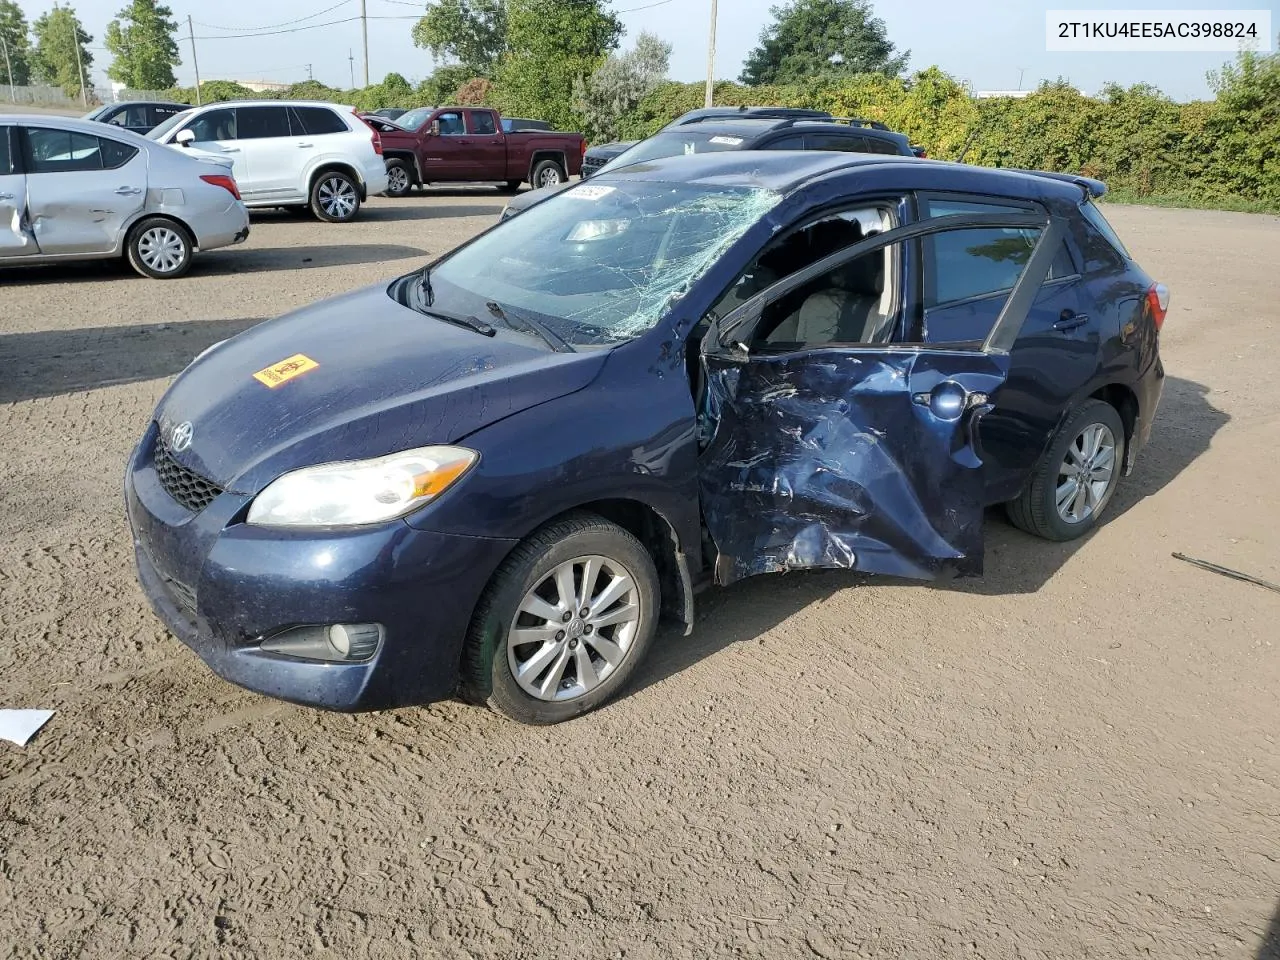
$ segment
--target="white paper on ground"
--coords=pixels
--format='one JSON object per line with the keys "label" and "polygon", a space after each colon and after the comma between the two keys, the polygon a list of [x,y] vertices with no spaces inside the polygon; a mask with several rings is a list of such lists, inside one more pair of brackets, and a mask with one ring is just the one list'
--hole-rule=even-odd
{"label": "white paper on ground", "polygon": [[34,734],[54,715],[54,711],[29,709],[0,709],[0,739],[8,740],[23,748]]}

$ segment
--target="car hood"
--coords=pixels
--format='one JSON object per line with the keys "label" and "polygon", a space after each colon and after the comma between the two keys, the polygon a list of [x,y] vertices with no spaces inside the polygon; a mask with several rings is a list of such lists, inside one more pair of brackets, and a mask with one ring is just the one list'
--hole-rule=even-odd
{"label": "car hood", "polygon": [[521,212],[577,184],[573,182],[567,182],[557,185],[549,186],[527,191],[516,196],[506,205],[507,216]]}
{"label": "car hood", "polygon": [[640,141],[618,141],[597,145],[592,147],[587,151],[587,155],[593,157],[602,157],[608,159],[612,159],[633,146]]}
{"label": "car hood", "polygon": [[422,445],[455,442],[481,428],[520,411],[582,389],[594,379],[608,352],[553,353],[539,343],[504,335],[490,338],[414,311],[391,299],[382,285],[331,299],[257,326],[213,348],[181,374],[159,404],[156,419],[175,460],[229,490],[250,495],[286,471],[318,463],[375,457]]}

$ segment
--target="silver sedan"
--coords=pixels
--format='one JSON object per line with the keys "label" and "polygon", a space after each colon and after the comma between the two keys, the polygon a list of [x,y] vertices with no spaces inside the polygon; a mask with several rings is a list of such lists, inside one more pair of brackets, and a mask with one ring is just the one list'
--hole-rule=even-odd
{"label": "silver sedan", "polygon": [[228,163],[212,158],[194,158],[125,130],[113,130],[89,121],[57,117],[0,115],[0,267],[122,257],[141,275],[162,280],[186,274],[195,252],[243,242],[249,234],[249,219]]}

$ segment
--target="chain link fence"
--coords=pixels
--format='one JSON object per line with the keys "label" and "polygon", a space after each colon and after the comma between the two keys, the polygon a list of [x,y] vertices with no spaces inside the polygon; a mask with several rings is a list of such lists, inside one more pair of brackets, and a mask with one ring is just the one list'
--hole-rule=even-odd
{"label": "chain link fence", "polygon": [[[11,85],[0,83],[0,103],[41,107],[71,109],[84,109],[84,100],[80,95],[68,96],[61,87],[40,85],[30,86]],[[109,87],[98,87],[87,90],[90,107],[99,104],[130,100],[166,100],[167,96],[157,91],[128,90],[114,91]]]}

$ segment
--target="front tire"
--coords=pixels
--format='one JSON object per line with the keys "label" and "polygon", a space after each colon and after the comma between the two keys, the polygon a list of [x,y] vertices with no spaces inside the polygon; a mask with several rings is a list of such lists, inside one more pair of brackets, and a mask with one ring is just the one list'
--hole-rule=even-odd
{"label": "front tire", "polygon": [[350,175],[332,169],[317,176],[312,186],[309,205],[314,215],[323,222],[338,223],[350,222],[357,216],[361,204],[358,184]]}
{"label": "front tire", "polygon": [[557,162],[553,160],[544,160],[535,165],[532,171],[530,179],[531,184],[534,189],[557,186],[567,182],[567,175],[563,167]]}
{"label": "front tire", "polygon": [[464,698],[487,706],[519,722],[539,725],[557,723],[593,710],[621,691],[647,652],[655,632],[659,609],[659,581],[652,557],[634,535],[594,514],[581,513],[545,526],[516,547],[498,570],[478,606],[469,629],[463,656],[462,691]]}
{"label": "front tire", "polygon": [[388,179],[388,185],[385,195],[397,199],[408,195],[412,190],[415,179],[412,170],[404,160],[394,159],[387,162],[386,167]]}
{"label": "front tire", "polygon": [[1035,470],[1021,496],[1006,505],[1006,512],[1014,525],[1027,532],[1051,541],[1069,541],[1084,536],[1098,525],[1116,489],[1126,454],[1126,437],[1123,422],[1113,406],[1098,400],[1090,400],[1080,407],[1059,431]]}
{"label": "front tire", "polygon": [[131,229],[126,247],[126,256],[131,267],[142,276],[153,279],[176,279],[186,274],[190,268],[194,253],[194,243],[190,234],[183,226],[174,221],[159,217],[151,217],[141,221]]}

